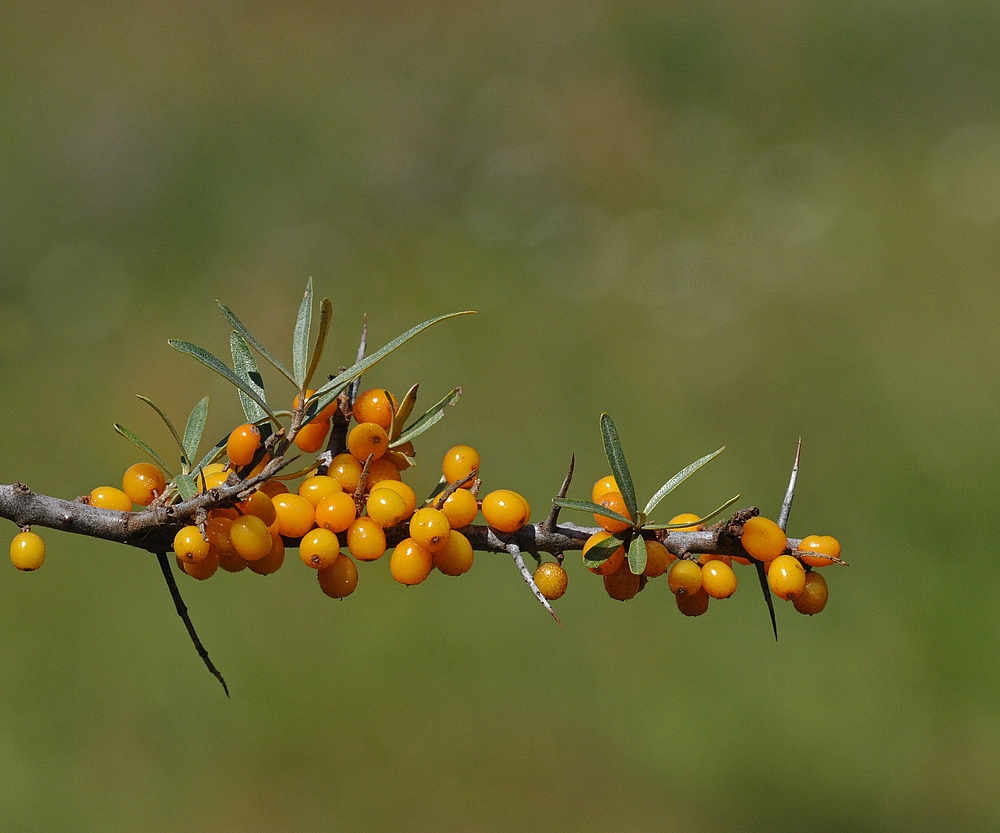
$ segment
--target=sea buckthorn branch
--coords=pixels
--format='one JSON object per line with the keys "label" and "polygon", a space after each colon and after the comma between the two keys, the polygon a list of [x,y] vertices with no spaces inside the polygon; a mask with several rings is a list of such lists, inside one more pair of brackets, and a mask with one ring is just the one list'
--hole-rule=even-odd
{"label": "sea buckthorn branch", "polygon": [[[791,600],[801,613],[818,613],[826,603],[826,582],[814,569],[840,562],[840,545],[828,536],[787,537],[784,531],[795,490],[801,440],[778,524],[763,518],[753,505],[706,529],[706,523],[733,504],[738,495],[704,517],[678,514],[667,523],[651,523],[649,515],[667,495],[724,449],[700,458],[671,477],[640,510],[617,430],[609,415],[601,415],[601,432],[611,474],[595,483],[590,501],[569,499],[575,456],[544,520],[531,524],[529,502],[516,492],[498,488],[480,499],[480,453],[467,445],[453,446],[444,457],[441,481],[421,503],[399,474],[416,463],[413,441],[442,418],[463,392],[457,387],[411,422],[419,387],[414,384],[400,401],[382,387],[359,392],[362,373],[427,327],[461,312],[420,323],[367,357],[367,319],[355,361],[312,389],[333,314],[329,300],[321,301],[318,330],[310,346],[313,299],[309,280],[295,320],[290,371],[258,341],[226,305],[218,305],[231,326],[232,369],[203,348],[183,341],[169,342],[235,385],[247,421],[222,438],[196,463],[208,412],[207,396],[194,405],[182,435],[153,401],[140,397],[160,415],[180,450],[180,472],[175,475],[148,444],[116,423],[114,429],[157,462],[131,465],[122,480],[122,488],[100,487],[73,502],[35,493],[22,483],[0,486],[0,516],[14,521],[22,531],[11,544],[11,559],[20,570],[36,570],[44,558],[44,542],[30,527],[42,526],[120,543],[155,554],[176,609],[206,667],[229,691],[194,629],[167,556],[173,550],[178,571],[203,581],[219,570],[267,575],[282,567],[286,548],[297,548],[301,561],[315,570],[322,593],[340,600],[354,592],[359,579],[355,562],[375,561],[391,549],[390,570],[396,581],[409,586],[423,582],[433,569],[454,577],[471,568],[475,551],[508,555],[536,599],[559,622],[550,603],[566,591],[565,551],[582,550],[584,567],[602,576],[608,596],[629,600],[651,580],[666,573],[679,610],[692,617],[706,612],[710,598],[727,598],[737,589],[731,562],[754,565],[777,633],[772,594]],[[269,403],[254,351],[290,382],[296,393],[290,410]],[[592,513],[597,529],[559,521],[562,507]],[[525,552],[537,559],[534,575],[525,564]],[[294,493],[286,484],[302,479]]]}

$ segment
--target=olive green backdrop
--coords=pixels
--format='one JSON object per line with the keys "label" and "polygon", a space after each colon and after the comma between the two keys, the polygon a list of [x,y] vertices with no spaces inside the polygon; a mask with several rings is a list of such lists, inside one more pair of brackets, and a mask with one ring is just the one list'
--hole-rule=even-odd
{"label": "olive green backdrop", "polygon": [[698,620],[680,617],[665,586],[655,582],[631,603],[613,603],[573,556],[560,630],[533,600],[507,558],[481,554],[467,576],[406,589],[391,582],[385,562],[362,566],[357,594],[333,603],[296,560],[270,579],[244,573],[182,584],[195,623],[234,692],[230,701],[197,660],[150,555],[50,532],[47,564],[35,575],[0,569],[0,827],[20,831],[636,830],[741,831],[994,830],[1000,821],[1000,617],[993,523],[998,446],[997,271],[1000,223],[1000,15],[994,3],[617,3],[23,2],[8,0],[0,17],[0,478],[68,499],[118,479],[137,454],[111,430],[117,420],[169,451],[168,435],[133,394],[148,394],[181,421],[201,395],[211,395],[208,435],[221,437],[240,415],[235,393],[165,341],[181,337],[226,355],[229,332],[213,301],[222,299],[286,359],[295,308],[308,275],[335,306],[327,371],[352,359],[364,311],[374,346],[442,311],[479,310],[426,333],[365,378],[399,392],[417,380],[427,404],[459,384],[466,396],[418,446],[417,491],[436,482],[436,459],[455,441],[479,446],[487,485],[524,491],[540,518],[576,452],[579,498],[605,469],[597,425],[602,410],[615,416],[642,495],[692,460],[726,443],[728,451],[669,498],[661,512],[706,511],[733,494],[776,514],[799,435],[804,463],[789,531],[837,535],[851,567],[829,571],[831,604],[813,619],[780,605],[777,644],[753,578]]}

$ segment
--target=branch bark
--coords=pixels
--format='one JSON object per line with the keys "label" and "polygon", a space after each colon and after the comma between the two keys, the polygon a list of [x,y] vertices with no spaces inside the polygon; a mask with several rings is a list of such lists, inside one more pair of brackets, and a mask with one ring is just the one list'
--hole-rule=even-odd
{"label": "branch bark", "polygon": [[[154,554],[171,551],[174,536],[181,527],[192,522],[198,512],[231,505],[279,467],[282,461],[276,459],[259,475],[250,480],[213,489],[178,504],[154,507],[136,512],[118,512],[36,493],[23,483],[0,485],[0,516],[20,526],[40,526],[131,546]],[[487,525],[472,525],[461,530],[476,551],[510,554],[509,545],[513,544],[521,552],[555,554],[570,550],[581,550],[587,539],[600,529],[565,522],[552,526],[546,522],[530,524],[500,540]],[[703,531],[668,531],[658,536],[670,552],[678,556],[693,553],[746,556],[738,540],[744,521],[758,513],[753,506],[733,514],[730,519]],[[408,525],[404,523],[386,530],[387,541],[391,547],[408,536]],[[789,546],[794,549],[801,539],[789,538]],[[287,546],[296,547],[298,539],[285,539]]]}

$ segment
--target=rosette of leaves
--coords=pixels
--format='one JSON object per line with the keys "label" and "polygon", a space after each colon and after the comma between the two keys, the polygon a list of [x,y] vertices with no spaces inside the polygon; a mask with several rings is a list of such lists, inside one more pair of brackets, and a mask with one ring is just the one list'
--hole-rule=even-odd
{"label": "rosette of leaves", "polygon": [[607,458],[626,507],[631,517],[626,517],[595,502],[563,498],[554,498],[552,502],[558,506],[603,516],[628,525],[623,531],[614,534],[590,548],[584,560],[587,567],[598,567],[608,559],[619,546],[624,546],[632,573],[642,575],[647,559],[645,540],[659,530],[671,530],[705,522],[716,516],[734,503],[740,496],[735,496],[707,515],[694,522],[653,524],[649,522],[649,516],[664,498],[697,470],[722,453],[725,446],[695,461],[671,477],[649,500],[643,509],[639,511],[633,482],[617,430],[610,415],[601,414],[602,439]]}

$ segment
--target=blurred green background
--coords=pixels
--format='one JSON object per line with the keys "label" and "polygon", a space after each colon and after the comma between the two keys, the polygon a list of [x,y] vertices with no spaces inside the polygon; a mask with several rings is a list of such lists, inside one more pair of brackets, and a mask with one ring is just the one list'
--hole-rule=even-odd
{"label": "blurred green background", "polygon": [[995,830],[1000,822],[1000,620],[991,518],[998,458],[998,250],[1000,223],[1000,11],[993,2],[441,3],[200,2],[7,2],[0,14],[0,479],[68,498],[116,480],[137,455],[110,427],[118,420],[167,450],[169,436],[133,394],[146,393],[180,420],[204,393],[212,396],[208,435],[221,436],[240,415],[235,393],[165,343],[183,337],[225,356],[229,332],[213,301],[223,299],[284,358],[305,278],[335,301],[329,367],[352,360],[363,311],[375,346],[434,314],[473,307],[479,314],[435,327],[365,378],[399,392],[417,380],[428,404],[459,383],[466,397],[417,447],[422,464],[408,479],[420,492],[436,482],[438,456],[456,441],[480,447],[487,486],[521,489],[541,516],[575,451],[578,498],[605,472],[597,416],[615,416],[642,495],[694,458],[727,443],[728,452],[672,496],[661,512],[706,511],[734,493],[775,515],[800,434],[804,463],[789,532],[837,535],[851,567],[829,571],[831,604],[812,619],[780,605],[777,645],[753,579],[699,620],[680,617],[664,584],[620,605],[572,558],[560,630],[533,600],[507,559],[481,554],[469,575],[406,589],[392,583],[385,562],[362,566],[359,592],[340,604],[327,599],[297,561],[267,580],[247,573],[182,584],[195,623],[234,692],[229,702],[196,657],[150,556],[51,532],[47,566],[35,575],[0,569],[0,812],[5,830],[152,831],[404,830],[685,831]]}

